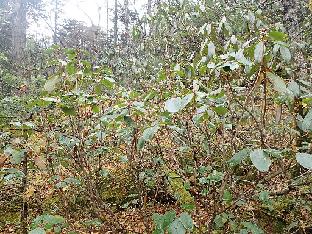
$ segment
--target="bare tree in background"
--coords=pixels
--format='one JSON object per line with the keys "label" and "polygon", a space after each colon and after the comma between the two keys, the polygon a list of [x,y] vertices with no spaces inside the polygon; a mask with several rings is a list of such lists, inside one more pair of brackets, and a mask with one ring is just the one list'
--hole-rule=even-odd
{"label": "bare tree in background", "polygon": [[150,15],[151,14],[152,6],[152,0],[148,0],[147,9],[147,14]]}
{"label": "bare tree in background", "polygon": [[125,14],[125,39],[126,43],[128,42],[129,30],[129,18],[130,20],[129,15],[129,0],[124,0],[124,6],[125,10],[124,8]]}
{"label": "bare tree in background", "polygon": [[53,43],[56,44],[57,42],[58,25],[59,13],[59,0],[54,0],[54,26],[53,39]]}
{"label": "bare tree in background", "polygon": [[27,18],[27,10],[26,1],[22,0],[12,0],[11,2],[12,16],[11,14],[12,20],[12,46],[11,53],[12,57],[16,62],[20,62],[22,58],[26,45],[26,40]]}
{"label": "bare tree in background", "polygon": [[116,46],[118,39],[118,2],[119,1],[115,0],[114,16],[114,43]]}

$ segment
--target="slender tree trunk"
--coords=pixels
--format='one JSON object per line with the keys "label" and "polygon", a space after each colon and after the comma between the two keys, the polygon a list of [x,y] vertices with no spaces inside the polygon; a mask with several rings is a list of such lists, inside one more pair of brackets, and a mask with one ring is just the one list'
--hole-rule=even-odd
{"label": "slender tree trunk", "polygon": [[148,0],[147,9],[147,14],[150,15],[151,14],[152,6],[152,0]]}
{"label": "slender tree trunk", "polygon": [[106,38],[108,44],[109,36],[109,0],[106,0]]}
{"label": "slender tree trunk", "polygon": [[12,13],[12,48],[11,53],[12,57],[17,63],[21,62],[26,45],[26,40],[27,18],[27,12],[25,0],[13,0],[12,3],[13,12]]}
{"label": "slender tree trunk", "polygon": [[59,11],[59,4],[58,0],[55,0],[54,13],[54,30],[53,41],[55,45],[57,42],[58,25]]}
{"label": "slender tree trunk", "polygon": [[129,0],[124,0],[125,20],[125,38],[126,44],[128,43],[129,29]]}
{"label": "slender tree trunk", "polygon": [[119,1],[115,0],[114,18],[114,43],[116,46],[118,39],[118,2]]}

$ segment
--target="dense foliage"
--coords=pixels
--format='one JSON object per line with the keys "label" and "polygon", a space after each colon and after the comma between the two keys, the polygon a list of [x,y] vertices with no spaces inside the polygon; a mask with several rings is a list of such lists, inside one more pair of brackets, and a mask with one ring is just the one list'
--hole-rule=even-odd
{"label": "dense foliage", "polygon": [[[132,11],[131,31],[121,31],[117,44],[110,34],[106,34],[97,27],[88,28],[75,21],[67,21],[59,31],[60,44],[45,48],[40,42],[29,39],[25,53],[28,57],[18,69],[9,66],[12,59],[4,48],[0,56],[1,97],[0,104],[0,179],[1,207],[0,230],[5,232],[21,230],[25,233],[87,233],[91,231],[119,233],[306,233],[312,232],[312,88],[311,65],[311,12],[307,1],[293,1],[295,5],[281,1],[243,1],[207,0],[197,1],[163,1],[157,5],[152,13],[140,18]],[[290,13],[296,16],[291,21],[287,18]]]}

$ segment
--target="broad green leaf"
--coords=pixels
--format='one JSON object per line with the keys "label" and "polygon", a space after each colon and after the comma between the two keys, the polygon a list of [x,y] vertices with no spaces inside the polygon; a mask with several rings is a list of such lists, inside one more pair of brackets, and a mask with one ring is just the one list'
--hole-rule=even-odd
{"label": "broad green leaf", "polygon": [[163,230],[164,232],[164,219],[163,215],[157,214],[159,213],[154,213],[152,216],[152,218],[156,228],[156,230]]}
{"label": "broad green leaf", "polygon": [[101,85],[102,83],[105,87],[109,89],[113,89],[115,84],[115,80],[109,77],[104,77],[101,81]]}
{"label": "broad green leaf", "polygon": [[272,162],[266,154],[263,149],[256,149],[250,153],[250,157],[253,164],[259,171],[264,172],[268,171],[270,166],[271,166]]}
{"label": "broad green leaf", "polygon": [[302,130],[307,131],[308,131],[312,130],[312,108],[306,115],[302,122]]}
{"label": "broad green leaf", "polygon": [[75,71],[77,70],[75,64],[73,62],[69,62],[66,66],[66,71],[67,71],[69,75],[72,75],[77,72]]}
{"label": "broad green leaf", "polygon": [[158,131],[159,127],[160,126],[156,125],[155,126],[145,129],[142,135],[142,138],[146,141],[150,140],[155,134]]}
{"label": "broad green leaf", "polygon": [[72,107],[62,106],[61,108],[62,110],[65,114],[66,115],[76,115],[75,109]]}
{"label": "broad green leaf", "polygon": [[213,107],[213,111],[215,111],[218,115],[223,116],[228,112],[227,108],[223,106],[215,106],[217,107]]}
{"label": "broad green leaf", "polygon": [[167,211],[163,216],[163,222],[164,228],[166,228],[173,222],[176,217],[176,212],[174,211]]}
{"label": "broad green leaf", "polygon": [[231,203],[233,199],[232,195],[230,191],[226,189],[225,191],[224,189],[223,198],[223,202],[224,200],[226,204],[230,204]]}
{"label": "broad green leaf", "polygon": [[274,31],[270,31],[268,35],[269,35],[270,38],[274,41],[285,41],[287,39],[287,35],[286,34],[282,32],[276,31],[272,30]]}
{"label": "broad green leaf", "polygon": [[81,184],[80,180],[77,179],[73,177],[69,177],[65,179],[64,178],[64,182],[67,184],[81,185],[79,184]]}
{"label": "broad green leaf", "polygon": [[138,142],[137,149],[140,150],[144,147],[145,141],[143,138],[139,138]]}
{"label": "broad green leaf", "polygon": [[175,113],[180,111],[181,109],[181,98],[179,97],[175,98],[172,98],[166,101],[165,105],[165,109],[171,113]]}
{"label": "broad green leaf", "polygon": [[280,48],[280,45],[279,44],[275,44],[273,48],[273,55],[276,55]]}
{"label": "broad green leaf", "polygon": [[270,195],[268,191],[262,191],[258,194],[260,195],[258,196],[260,201],[265,202],[263,203],[268,203],[270,199],[269,197]]}
{"label": "broad green leaf", "polygon": [[278,93],[286,95],[284,94],[292,95],[292,93],[288,89],[283,79],[280,77],[270,72],[269,73],[268,71],[267,76],[273,85],[273,87]]}
{"label": "broad green leaf", "polygon": [[46,215],[45,220],[48,223],[54,225],[61,224],[65,222],[65,220],[62,216],[58,215]]}
{"label": "broad green leaf", "polygon": [[247,230],[253,234],[264,234],[264,231],[255,224],[250,222],[242,222],[242,224]]}
{"label": "broad green leaf", "polygon": [[290,51],[287,47],[283,46],[280,46],[280,52],[283,60],[287,62],[289,62],[291,59],[291,55]]}
{"label": "broad green leaf", "polygon": [[165,70],[161,70],[158,74],[158,80],[161,81],[165,80],[167,77],[166,78],[166,74]]}
{"label": "broad green leaf", "polygon": [[23,150],[16,150],[10,147],[8,147],[4,150],[4,154],[10,157],[10,160],[12,164],[20,164],[24,158],[25,151]]}
{"label": "broad green leaf", "polygon": [[210,182],[214,182],[216,183],[222,181],[224,177],[224,173],[223,172],[219,172],[215,170],[213,170],[213,172],[209,174],[207,178]]}
{"label": "broad green leaf", "polygon": [[100,219],[96,218],[94,219],[88,220],[83,222],[84,225],[88,227],[92,227],[92,226],[96,227],[100,227],[102,224],[103,223]]}
{"label": "broad green leaf", "polygon": [[107,169],[103,169],[99,171],[100,176],[104,178],[108,177],[109,173],[109,170]]}
{"label": "broad green leaf", "polygon": [[146,142],[152,139],[156,132],[158,131],[159,127],[160,126],[156,125],[155,126],[145,129],[142,135],[139,139],[138,144],[138,149],[142,149],[145,143]]}
{"label": "broad green leaf", "polygon": [[93,113],[100,113],[100,107],[97,105],[92,105],[92,109]]}
{"label": "broad green leaf", "polygon": [[312,154],[302,153],[297,153],[296,156],[297,162],[302,166],[305,168],[310,169],[312,169]]}
{"label": "broad green leaf", "polygon": [[186,230],[181,222],[177,219],[171,223],[168,228],[168,233],[171,234],[185,234],[186,232]]}
{"label": "broad green leaf", "polygon": [[226,213],[222,213],[217,215],[216,216],[214,220],[214,221],[216,228],[223,228],[225,224],[228,220],[229,218],[227,214]]}
{"label": "broad green leaf", "polygon": [[53,225],[61,224],[65,223],[65,219],[62,216],[58,215],[51,215],[47,214],[45,215],[41,215],[36,218],[35,219],[33,222],[34,225],[38,225],[43,223]]}
{"label": "broad green leaf", "polygon": [[180,214],[179,219],[179,220],[183,225],[186,230],[192,230],[193,228],[193,221],[191,216],[187,213],[184,212]]}
{"label": "broad green leaf", "polygon": [[256,63],[261,63],[263,60],[264,55],[265,51],[265,45],[263,41],[260,41],[255,47],[254,54],[254,58]]}
{"label": "broad green leaf", "polygon": [[29,232],[29,234],[46,234],[46,232],[43,228],[39,227],[35,229],[34,229]]}
{"label": "broad green leaf", "polygon": [[181,106],[181,110],[182,109],[185,107],[190,103],[194,96],[193,94],[190,94],[186,95],[186,96],[182,98]]}
{"label": "broad green leaf", "polygon": [[155,229],[153,232],[153,234],[164,234],[165,233],[163,229]]}
{"label": "broad green leaf", "polygon": [[292,80],[288,85],[288,90],[290,90],[293,94],[294,96],[298,97],[300,94],[300,87],[296,81]]}
{"label": "broad green leaf", "polygon": [[166,101],[165,104],[165,108],[168,112],[172,113],[176,113],[183,109],[185,107],[189,104],[193,97],[193,94],[189,94],[182,98],[178,97],[176,98],[172,98]]}
{"label": "broad green leaf", "polygon": [[227,162],[231,165],[229,166],[234,166],[239,165],[242,161],[248,157],[250,153],[250,149],[243,149],[233,155],[233,157]]}
{"label": "broad green leaf", "polygon": [[50,93],[54,91],[56,87],[56,86],[60,79],[57,77],[52,77],[54,78],[49,78],[51,79],[47,80],[44,86],[44,90]]}

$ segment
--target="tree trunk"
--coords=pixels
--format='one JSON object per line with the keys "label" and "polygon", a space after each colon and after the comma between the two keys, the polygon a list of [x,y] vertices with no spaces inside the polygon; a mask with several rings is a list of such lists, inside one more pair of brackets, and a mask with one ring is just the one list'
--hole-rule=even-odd
{"label": "tree trunk", "polygon": [[12,45],[11,54],[13,59],[18,63],[22,61],[23,56],[26,45],[26,40],[27,18],[27,13],[26,4],[24,0],[13,0],[12,3]]}
{"label": "tree trunk", "polygon": [[129,29],[129,0],[124,0],[125,20],[125,38],[126,44],[128,43]]}
{"label": "tree trunk", "polygon": [[115,0],[114,18],[114,43],[116,46],[118,39],[118,2],[119,1]]}
{"label": "tree trunk", "polygon": [[55,0],[54,13],[54,28],[53,39],[53,43],[56,44],[57,42],[58,25],[59,11],[59,4],[58,0]]}
{"label": "tree trunk", "polygon": [[150,15],[151,14],[152,6],[152,0],[148,0],[147,9],[147,14]]}

